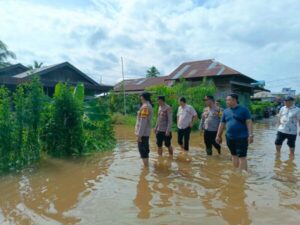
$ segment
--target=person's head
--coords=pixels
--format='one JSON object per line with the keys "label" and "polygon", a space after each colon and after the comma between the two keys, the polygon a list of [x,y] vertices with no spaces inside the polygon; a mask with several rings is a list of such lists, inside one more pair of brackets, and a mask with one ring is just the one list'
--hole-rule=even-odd
{"label": "person's head", "polygon": [[217,107],[221,107],[221,100],[217,99],[219,100],[216,100],[215,104]]}
{"label": "person's head", "polygon": [[147,92],[145,92],[140,95],[140,99],[143,104],[147,102],[150,102],[151,104],[151,94]]}
{"label": "person's head", "polygon": [[158,104],[161,106],[165,104],[165,96],[158,96],[157,101],[158,99]]}
{"label": "person's head", "polygon": [[205,96],[203,100],[205,101],[205,103],[208,107],[212,107],[214,105],[215,101],[213,96],[208,95],[206,96]]}
{"label": "person's head", "polygon": [[231,108],[237,106],[239,103],[238,99],[238,95],[233,93],[234,94],[229,94],[226,98],[226,102],[227,106]]}
{"label": "person's head", "polygon": [[179,105],[183,107],[184,106],[186,105],[186,101],[185,97],[181,97],[180,99],[179,97]]}
{"label": "person's head", "polygon": [[294,102],[294,98],[290,96],[286,97],[284,100],[284,104],[286,107],[290,107],[293,106]]}

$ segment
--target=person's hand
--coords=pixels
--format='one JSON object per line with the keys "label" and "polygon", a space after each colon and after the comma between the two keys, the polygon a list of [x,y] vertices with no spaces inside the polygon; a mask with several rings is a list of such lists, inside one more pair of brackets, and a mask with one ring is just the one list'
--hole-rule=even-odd
{"label": "person's hand", "polygon": [[165,135],[166,136],[170,136],[170,132],[166,132]]}
{"label": "person's hand", "polygon": [[254,140],[253,136],[249,136],[248,139],[248,144],[252,144]]}
{"label": "person's hand", "polygon": [[189,127],[192,128],[193,127],[193,123],[190,123]]}
{"label": "person's hand", "polygon": [[142,138],[138,136],[137,137],[137,141],[138,143],[142,142]]}
{"label": "person's hand", "polygon": [[215,140],[217,142],[215,143],[221,144],[222,142],[222,137],[217,136]]}

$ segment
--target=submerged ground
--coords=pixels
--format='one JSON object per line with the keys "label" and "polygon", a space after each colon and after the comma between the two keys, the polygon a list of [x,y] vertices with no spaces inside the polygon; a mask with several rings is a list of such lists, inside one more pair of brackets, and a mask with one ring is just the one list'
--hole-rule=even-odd
{"label": "submerged ground", "polygon": [[123,126],[116,127],[118,144],[114,152],[101,153],[87,158],[65,160],[47,158],[34,168],[28,169],[16,174],[2,175],[0,179],[0,224],[101,224],[105,225],[160,224],[203,224],[207,225],[212,224],[248,225],[252,224],[293,225],[298,225],[300,220],[300,138],[298,138],[295,158],[289,157],[286,145],[280,157],[275,154],[273,145],[275,134],[274,120],[266,120],[255,124],[255,144],[249,149],[249,159],[250,175],[242,175],[232,170],[228,150],[224,147],[222,156],[207,157],[205,153],[202,138],[198,132],[193,134],[191,147],[192,162],[188,163],[181,159],[177,152],[172,160],[165,156],[163,160],[158,160],[155,150],[154,138],[152,141],[151,166],[149,171],[142,168],[138,154],[132,128]]}

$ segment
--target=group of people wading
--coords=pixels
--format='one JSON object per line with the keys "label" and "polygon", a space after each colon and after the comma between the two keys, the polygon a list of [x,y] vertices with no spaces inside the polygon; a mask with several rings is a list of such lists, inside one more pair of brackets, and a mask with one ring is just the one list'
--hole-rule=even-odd
{"label": "group of people wading", "polygon": [[[216,149],[218,154],[221,154],[221,144],[223,140],[223,133],[226,127],[226,143],[231,153],[233,166],[236,168],[247,171],[247,153],[249,144],[253,143],[254,136],[253,131],[253,125],[250,113],[246,107],[239,105],[238,94],[229,94],[226,98],[227,109],[223,110],[220,105],[220,102],[216,102],[213,96],[205,96],[204,100],[206,107],[202,113],[199,130],[204,131],[204,140],[207,155],[213,155],[213,147]],[[291,96],[284,100],[285,106],[280,109],[278,116],[278,123],[279,127],[275,143],[277,151],[280,152],[283,141],[288,138],[288,145],[290,148],[290,155],[294,154],[297,131],[297,123],[300,127],[300,109],[294,106],[294,100]],[[139,152],[145,166],[149,166],[149,155],[150,151],[149,142],[149,138],[152,130],[151,123],[153,114],[153,110],[150,93],[145,92],[140,95],[141,106],[137,114],[137,119],[135,129],[135,134],[137,138]],[[159,157],[163,155],[163,144],[167,148],[170,156],[173,156],[172,137],[172,107],[167,104],[164,96],[158,96],[157,101],[159,106],[156,124],[154,128]],[[188,105],[185,98],[181,97],[179,100],[179,106],[177,112],[177,141],[183,155],[188,156],[190,136],[192,128],[198,117],[196,110],[190,105]]]}

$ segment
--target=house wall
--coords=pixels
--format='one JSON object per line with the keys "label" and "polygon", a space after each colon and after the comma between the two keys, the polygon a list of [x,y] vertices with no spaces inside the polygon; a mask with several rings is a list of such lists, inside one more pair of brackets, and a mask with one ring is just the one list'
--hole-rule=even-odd
{"label": "house wall", "polygon": [[[251,88],[234,85],[231,84],[230,81],[234,81],[246,83],[251,84],[252,80],[245,77],[229,76],[231,75],[228,76],[224,76],[218,77],[217,76],[211,77],[206,77],[207,81],[212,81],[215,85],[217,89],[215,96],[216,99],[225,99],[227,95],[231,93],[235,93],[239,95],[239,100],[242,105],[249,106],[251,102],[250,98],[253,93]],[[192,86],[196,86],[201,84],[202,80],[202,78],[194,78],[196,79],[191,79],[187,80],[188,84]]]}

